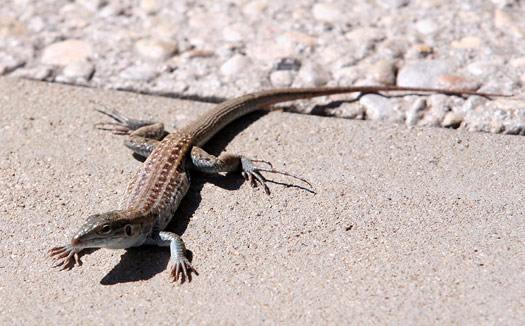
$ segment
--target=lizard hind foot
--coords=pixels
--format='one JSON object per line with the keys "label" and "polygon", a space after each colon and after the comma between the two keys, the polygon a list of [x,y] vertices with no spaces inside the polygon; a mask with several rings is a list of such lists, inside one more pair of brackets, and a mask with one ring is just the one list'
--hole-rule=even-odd
{"label": "lizard hind foot", "polygon": [[95,108],[94,110],[113,119],[116,122],[103,122],[95,123],[94,127],[100,130],[109,131],[117,135],[126,135],[130,134],[135,130],[141,127],[154,124],[154,122],[143,120],[132,119],[122,114],[118,111],[110,106],[101,102],[94,100],[89,101],[105,108],[103,109],[99,109]]}
{"label": "lizard hind foot", "polygon": [[[266,172],[280,174],[294,178],[299,180],[307,184],[312,188],[312,184],[305,179],[301,177],[294,174],[283,171],[277,170],[273,168],[270,162],[261,160],[249,159],[245,157],[241,156],[240,158],[242,167],[242,174],[245,180],[249,182],[252,187],[257,187],[257,181],[262,185],[267,195],[270,195],[270,191],[268,186],[266,184],[266,180],[260,172]],[[270,168],[259,167],[253,163],[255,162],[260,162],[268,164]]]}
{"label": "lizard hind foot", "polygon": [[48,251],[48,258],[52,259],[53,263],[54,263],[53,267],[58,267],[62,266],[62,270],[74,267],[75,263],[80,266],[82,265],[79,255],[80,250],[69,245],[62,246],[53,248]]}
{"label": "lizard hind foot", "polygon": [[186,278],[190,283],[192,279],[191,275],[192,271],[197,277],[199,274],[192,266],[188,259],[185,257],[180,257],[174,260],[171,258],[169,267],[170,273],[170,278],[172,282],[177,282],[180,278],[181,284],[185,283]]}

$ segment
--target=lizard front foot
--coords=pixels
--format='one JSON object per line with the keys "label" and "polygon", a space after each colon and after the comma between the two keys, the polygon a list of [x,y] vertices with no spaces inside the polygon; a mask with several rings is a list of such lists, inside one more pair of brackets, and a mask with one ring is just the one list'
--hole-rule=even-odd
{"label": "lizard front foot", "polygon": [[[269,188],[266,184],[266,179],[262,176],[260,172],[264,172],[275,173],[284,175],[292,177],[301,181],[307,184],[312,187],[311,183],[303,178],[296,175],[284,171],[280,171],[273,168],[270,162],[265,161],[261,160],[249,159],[243,156],[240,156],[241,165],[242,169],[242,174],[245,180],[250,182],[250,186],[254,187],[257,185],[257,181],[262,185],[267,195],[271,194]],[[255,165],[254,162],[262,162],[267,164],[271,167],[267,168],[261,167]]]}
{"label": "lizard front foot", "polygon": [[58,267],[62,266],[62,269],[66,269],[69,267],[71,268],[75,266],[75,263],[81,266],[82,262],[80,261],[79,252],[82,250],[69,245],[62,246],[53,248],[48,251],[48,257],[51,258],[54,263],[53,267]]}
{"label": "lizard front foot", "polygon": [[191,282],[191,272],[195,273],[195,275],[199,275],[197,271],[194,269],[189,261],[186,257],[178,257],[174,259],[170,259],[170,263],[169,267],[170,273],[170,278],[172,282],[177,282],[181,278],[181,284],[185,282],[186,279],[188,279],[188,282]]}

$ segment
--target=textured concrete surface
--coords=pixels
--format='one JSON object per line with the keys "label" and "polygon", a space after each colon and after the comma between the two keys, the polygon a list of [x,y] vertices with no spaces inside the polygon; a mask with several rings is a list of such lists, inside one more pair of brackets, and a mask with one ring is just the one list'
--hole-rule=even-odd
{"label": "textured concrete surface", "polygon": [[166,268],[170,256],[166,248],[146,247],[129,250],[99,250],[83,257],[84,264],[69,271],[53,270],[45,256],[47,249],[66,242],[89,214],[114,208],[139,163],[123,145],[121,137],[93,129],[93,123],[106,119],[93,110],[92,98],[111,104],[130,116],[162,120],[170,128],[183,125],[211,105],[111,91],[106,91],[0,78],[0,324],[184,324],[404,324],[519,325],[525,323],[525,227],[523,199],[525,144],[521,137],[418,128],[274,112],[245,118],[218,135],[207,149],[218,154],[222,149],[272,161],[276,167],[302,175],[313,183],[315,194],[293,180],[270,174],[272,195],[267,197],[260,188],[253,190],[236,175],[207,176],[193,173],[192,187],[170,227],[183,235],[200,275],[184,285],[169,283]]}

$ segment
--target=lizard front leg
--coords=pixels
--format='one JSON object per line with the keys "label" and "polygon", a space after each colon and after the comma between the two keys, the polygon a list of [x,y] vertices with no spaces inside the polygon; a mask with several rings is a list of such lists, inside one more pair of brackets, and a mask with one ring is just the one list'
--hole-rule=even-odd
{"label": "lizard front leg", "polygon": [[[260,172],[265,172],[281,174],[295,178],[304,182],[311,187],[312,185],[305,179],[294,174],[274,169],[270,162],[260,160],[250,159],[240,155],[225,153],[222,154],[217,157],[208,153],[201,148],[194,146],[191,152],[190,168],[199,171],[208,173],[229,172],[237,171],[240,167],[243,176],[246,181],[249,181],[251,186],[254,187],[257,185],[257,181],[262,185],[267,195],[271,193],[266,183],[266,179],[262,176]],[[269,168],[257,166],[254,162],[259,162],[268,164]]]}
{"label": "lizard front leg", "polygon": [[153,151],[160,141],[162,139],[168,134],[164,129],[163,123],[156,123],[151,121],[132,119],[127,117],[108,105],[93,101],[91,101],[102,106],[106,109],[105,110],[97,109],[94,110],[111,118],[116,122],[104,122],[96,123],[95,126],[98,129],[108,131],[118,135],[128,135],[124,143],[125,146],[129,148],[135,153],[146,158]]}
{"label": "lizard front leg", "polygon": [[160,246],[170,246],[170,253],[171,255],[169,267],[170,273],[170,277],[173,282],[177,282],[180,277],[182,284],[187,278],[190,283],[191,281],[191,273],[199,274],[192,266],[186,255],[186,249],[183,241],[180,236],[174,233],[166,231],[160,231],[157,235],[153,237],[146,242],[148,244],[154,244]]}

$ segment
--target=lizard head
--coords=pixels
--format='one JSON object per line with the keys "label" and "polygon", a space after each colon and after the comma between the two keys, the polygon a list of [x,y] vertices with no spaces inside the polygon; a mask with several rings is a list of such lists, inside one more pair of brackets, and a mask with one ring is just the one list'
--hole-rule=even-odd
{"label": "lizard head", "polygon": [[138,243],[142,235],[137,224],[131,222],[130,219],[124,218],[118,210],[105,213],[91,215],[74,236],[71,241],[71,245],[76,248],[109,248],[113,249],[128,248]]}

